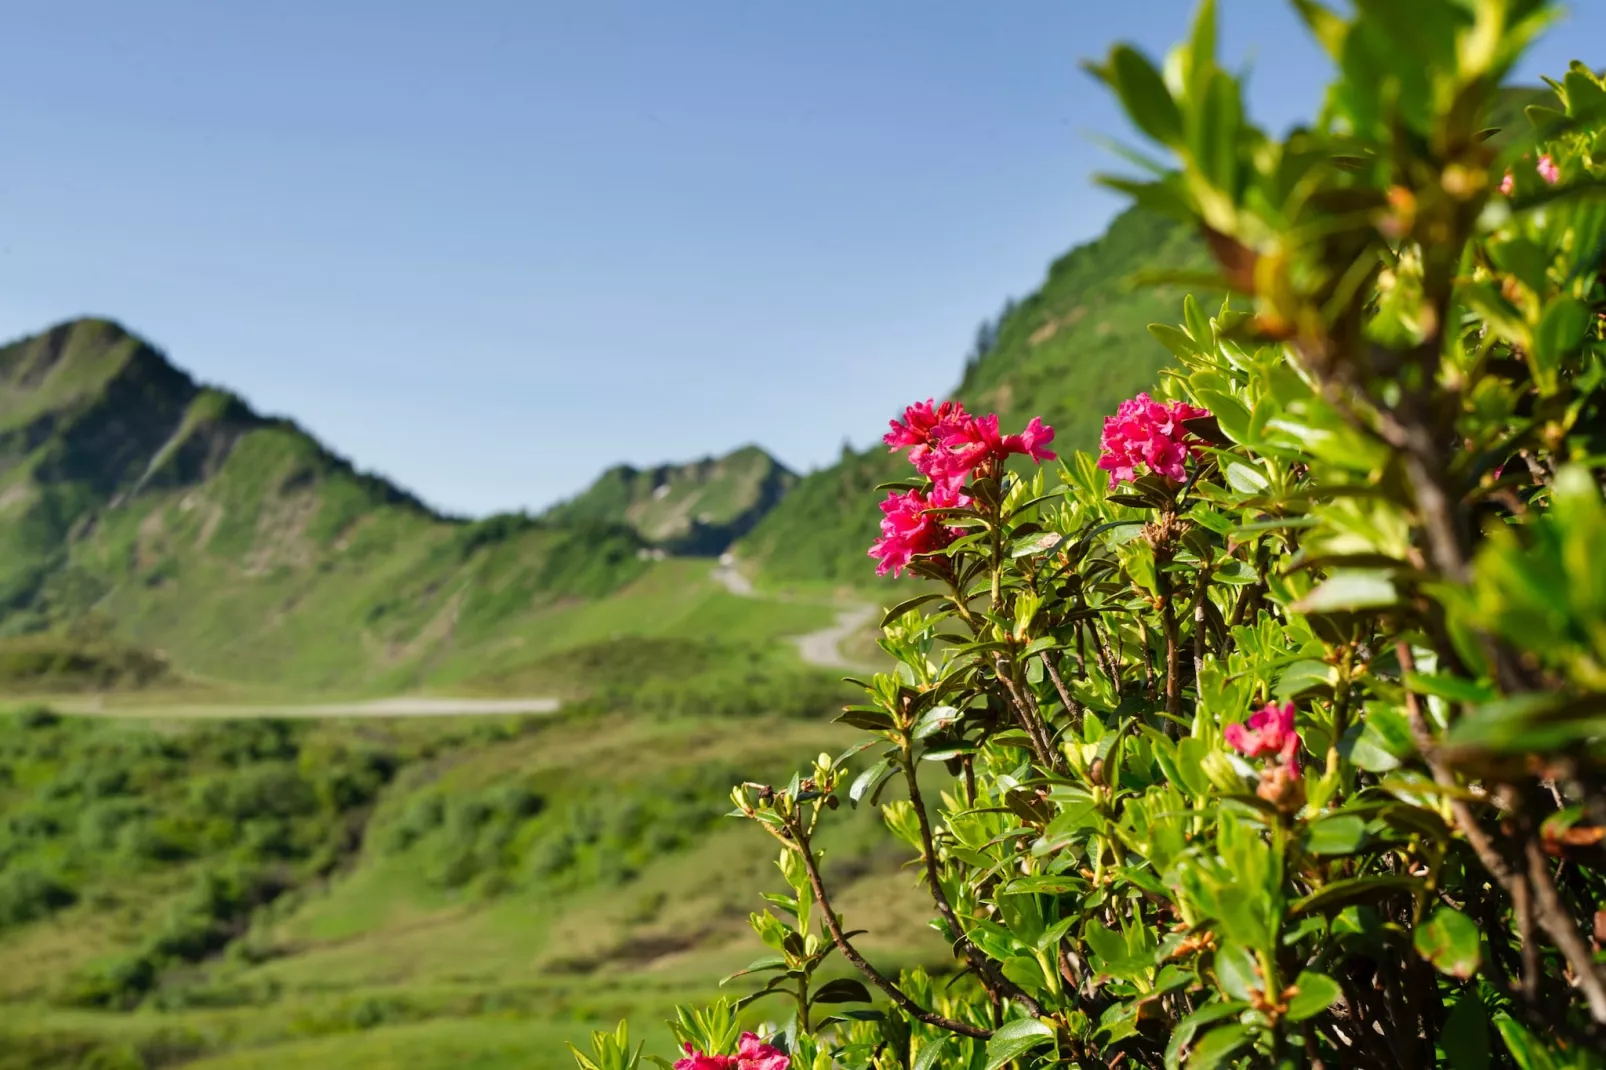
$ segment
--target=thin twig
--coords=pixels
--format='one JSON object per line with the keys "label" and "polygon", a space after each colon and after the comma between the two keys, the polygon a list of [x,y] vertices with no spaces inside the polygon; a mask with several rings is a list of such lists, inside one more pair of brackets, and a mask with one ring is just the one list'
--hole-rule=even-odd
{"label": "thin twig", "polygon": [[831,905],[820,875],[817,863],[807,842],[806,835],[798,825],[789,825],[790,830],[797,839],[793,842],[801,858],[823,915],[826,926],[836,946],[845,959],[870,981],[887,994],[889,999],[916,1020],[961,1035],[981,1039],[990,1038],[991,1032],[924,1009],[900,989],[897,985],[864,959],[847,938]]}
{"label": "thin twig", "polygon": [[906,750],[903,764],[911,803],[916,814],[922,840],[927,882],[938,910],[953,932],[958,948],[976,970],[984,985],[995,998],[1000,995],[1019,1003],[1035,1017],[1043,1016],[1043,1009],[1036,1001],[1001,973],[997,965],[970,942],[940,882],[935,842],[929,816],[925,808],[912,755]]}

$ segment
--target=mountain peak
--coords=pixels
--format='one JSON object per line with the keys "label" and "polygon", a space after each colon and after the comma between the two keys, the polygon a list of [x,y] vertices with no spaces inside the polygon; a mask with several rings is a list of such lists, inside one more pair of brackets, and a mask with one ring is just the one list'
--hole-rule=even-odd
{"label": "mountain peak", "polygon": [[583,493],[548,510],[547,517],[562,521],[595,520],[623,523],[635,529],[647,541],[672,552],[699,555],[716,555],[753,527],[796,484],[798,477],[760,446],[748,444],[727,454],[642,469],[626,464],[609,468]]}

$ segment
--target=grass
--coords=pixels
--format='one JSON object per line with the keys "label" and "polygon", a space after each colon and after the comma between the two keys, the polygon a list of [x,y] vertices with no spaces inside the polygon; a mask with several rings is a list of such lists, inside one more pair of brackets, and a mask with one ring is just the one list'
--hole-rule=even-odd
{"label": "grass", "polygon": [[[12,713],[1,772],[6,867],[50,874],[67,892],[0,927],[0,1068],[91,1065],[383,1066],[406,1053],[412,1067],[567,1065],[560,1043],[624,1016],[655,1024],[678,1002],[716,993],[718,980],[754,957],[746,917],[777,884],[770,841],[755,828],[721,817],[734,779],[781,779],[819,750],[838,751],[857,734],[813,714],[653,715],[617,707],[554,717],[241,722],[63,719],[36,708]],[[863,946],[889,967],[947,961],[912,879],[872,811],[843,811],[823,844],[847,917],[873,931]],[[107,989],[137,959],[154,970],[135,990]]]}

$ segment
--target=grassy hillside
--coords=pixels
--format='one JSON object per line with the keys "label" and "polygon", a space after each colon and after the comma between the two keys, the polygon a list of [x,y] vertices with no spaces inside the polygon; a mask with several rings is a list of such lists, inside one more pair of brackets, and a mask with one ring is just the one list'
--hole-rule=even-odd
{"label": "grassy hillside", "polygon": [[[819,700],[790,716],[760,712],[762,697],[725,713],[652,711],[636,704],[590,705],[561,718],[182,722],[62,719],[36,708],[0,719],[0,1069],[93,1067],[409,1066],[559,1067],[568,1061],[559,1043],[628,1011],[649,1023],[752,958],[745,917],[775,885],[768,838],[722,816],[733,780],[785,778],[799,757],[843,747],[854,734],[822,721]],[[912,878],[868,812],[843,813],[827,844],[846,913],[878,919],[872,950],[885,963],[947,962],[940,939],[925,928]]]}
{"label": "grassy hillside", "polygon": [[[1142,272],[1197,269],[1205,265],[1205,252],[1196,237],[1171,221],[1133,210],[1118,217],[1103,237],[1072,250],[1054,263],[1040,289],[1012,308],[1000,325],[992,349],[970,367],[952,394],[978,412],[999,412],[1006,427],[1020,425],[1037,414],[1057,429],[1056,447],[1064,450],[1096,447],[1103,420],[1121,400],[1153,385],[1170,356],[1147,332],[1149,322],[1169,322],[1179,314],[1182,291],[1169,287],[1132,287],[1131,278]],[[879,519],[872,490],[879,483],[902,476],[908,467],[877,444],[864,452],[846,451],[837,465],[808,475],[737,547],[739,553],[777,581],[821,579],[868,585],[874,582],[873,568],[864,551],[875,536]]]}
{"label": "grassy hillside", "polygon": [[748,445],[722,457],[644,469],[623,465],[608,470],[581,495],[550,510],[545,516],[557,522],[605,522],[628,525],[650,544],[674,553],[716,555],[753,527],[794,486],[798,477],[758,446]]}
{"label": "grassy hillside", "polygon": [[441,516],[386,481],[362,474],[287,421],[262,418],[231,394],[199,386],[148,344],[108,321],[83,319],[0,349],[0,634],[73,631],[93,619],[127,641],[151,648],[181,671],[207,678],[308,690],[409,686],[427,680],[438,665],[500,641],[523,622],[607,596],[645,574],[641,538],[624,524],[582,517],[563,522],[506,515],[472,523]]}

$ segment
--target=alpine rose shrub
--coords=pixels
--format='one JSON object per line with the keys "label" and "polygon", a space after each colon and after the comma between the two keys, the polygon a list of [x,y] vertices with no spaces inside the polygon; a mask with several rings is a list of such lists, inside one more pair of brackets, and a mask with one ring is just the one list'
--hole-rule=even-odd
{"label": "alpine rose shrub", "polygon": [[[731,811],[774,845],[780,882],[749,920],[765,954],[727,980],[732,998],[676,1011],[683,1070],[740,1067],[746,1051],[788,1070],[1317,1070],[1606,1070],[1606,239],[1606,81],[1576,62],[1515,128],[1489,133],[1524,49],[1558,12],[1548,0],[1419,0],[1335,5],[1303,0],[1296,7],[1336,66],[1320,115],[1279,138],[1250,121],[1239,79],[1216,60],[1212,4],[1163,66],[1125,45],[1093,67],[1151,143],[1150,177],[1110,179],[1116,189],[1192,228],[1228,296],[1212,312],[1192,296],[1154,338],[1174,356],[1161,390],[1127,400],[1105,421],[1099,452],[1054,457],[1040,419],[1013,436],[954,402],[911,405],[885,438],[924,478],[892,488],[873,553],[879,570],[924,581],[882,619],[887,664],[838,719],[864,732],[858,744],[804,761],[788,782],[738,784]],[[905,851],[941,942],[927,969],[893,970],[844,913],[843,870],[827,864],[828,825],[847,807],[874,808]],[[620,1031],[583,1070],[638,1070]],[[767,1052],[738,1043],[738,1017],[777,1024]],[[1532,160],[1544,196],[1507,198],[1526,174]],[[1058,315],[1029,301],[1014,316]]]}

